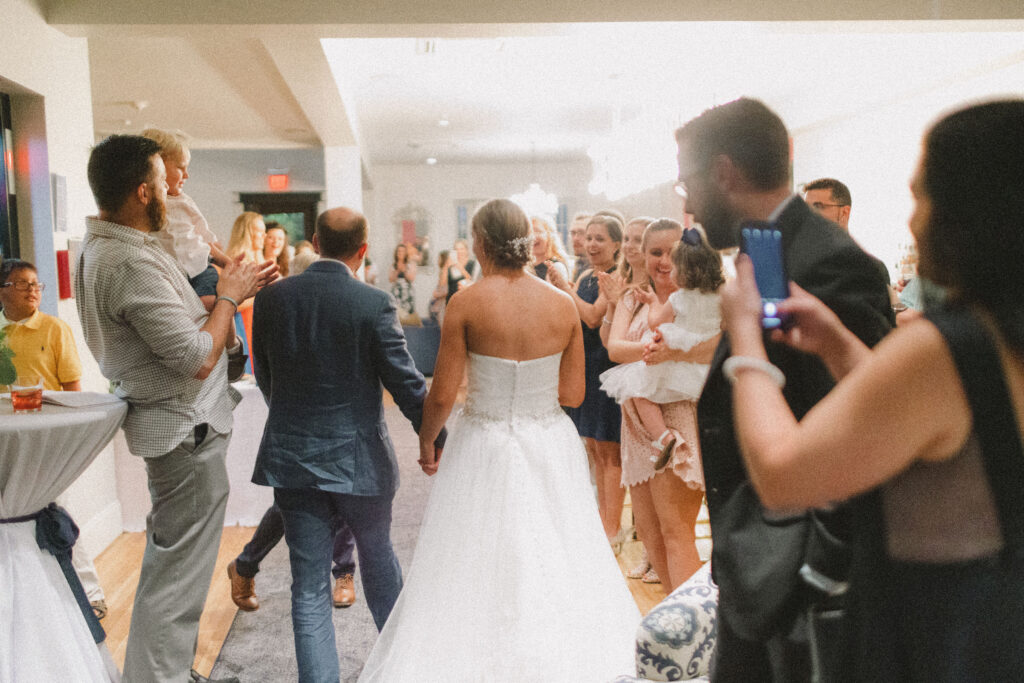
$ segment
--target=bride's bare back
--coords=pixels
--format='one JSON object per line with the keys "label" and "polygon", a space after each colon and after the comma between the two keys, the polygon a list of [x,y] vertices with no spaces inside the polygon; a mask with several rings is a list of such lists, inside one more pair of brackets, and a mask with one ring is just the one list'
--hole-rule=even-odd
{"label": "bride's bare back", "polygon": [[430,456],[433,441],[451,410],[466,370],[467,353],[524,361],[562,353],[559,372],[559,401],[561,405],[577,407],[583,400],[585,389],[584,360],[581,325],[575,305],[569,296],[543,281],[521,270],[496,269],[471,286],[453,296],[446,309],[440,346],[430,391],[424,406],[424,419],[421,431],[421,464],[429,474],[436,470],[436,464]]}
{"label": "bride's bare back", "polygon": [[456,294],[451,300],[446,311],[438,360],[435,370],[434,386],[439,382],[447,389],[450,382],[461,383],[468,352],[519,361],[537,359],[562,352],[559,382],[559,398],[562,405],[578,405],[582,400],[585,388],[582,334],[578,314],[571,298],[545,282],[523,271],[495,269],[472,286]]}
{"label": "bride's bare back", "polygon": [[453,297],[444,325],[448,329],[448,320],[462,327],[468,352],[516,360],[526,360],[543,357],[561,352],[570,344],[574,331],[580,331],[578,316],[570,297],[532,275],[520,271],[508,275],[498,274],[490,275]]}

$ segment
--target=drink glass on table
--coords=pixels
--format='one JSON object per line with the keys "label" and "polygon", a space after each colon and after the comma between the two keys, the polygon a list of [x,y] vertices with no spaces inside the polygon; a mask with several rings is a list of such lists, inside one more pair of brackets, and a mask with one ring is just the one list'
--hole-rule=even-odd
{"label": "drink glass on table", "polygon": [[43,384],[41,376],[35,375],[19,375],[15,381],[10,387],[11,393],[11,400],[14,412],[36,412],[41,410],[43,390]]}

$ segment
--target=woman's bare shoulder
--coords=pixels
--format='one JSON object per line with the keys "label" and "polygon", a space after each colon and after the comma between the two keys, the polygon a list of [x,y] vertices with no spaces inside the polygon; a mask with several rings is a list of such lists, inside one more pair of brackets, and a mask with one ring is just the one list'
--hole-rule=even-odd
{"label": "woman's bare shoulder", "polygon": [[578,314],[574,300],[570,294],[550,284],[545,282],[545,295],[550,298],[553,306],[557,306],[562,311],[569,313],[575,318]]}
{"label": "woman's bare shoulder", "polygon": [[955,372],[950,351],[942,334],[934,324],[921,316],[893,330],[876,346],[877,356],[900,363],[911,361],[916,365],[928,367],[946,372]]}

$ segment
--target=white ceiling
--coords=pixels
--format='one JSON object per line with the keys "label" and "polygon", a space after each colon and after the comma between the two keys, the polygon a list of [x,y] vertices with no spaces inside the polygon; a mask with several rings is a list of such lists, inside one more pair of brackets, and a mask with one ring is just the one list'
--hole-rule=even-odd
{"label": "white ceiling", "polygon": [[[642,114],[666,123],[684,120],[710,105],[744,94],[764,99],[796,130],[886,105],[908,93],[939,89],[960,79],[1024,62],[1024,22],[1017,19],[1003,22],[779,22],[401,26],[357,30],[350,27],[223,26],[87,27],[78,31],[89,37],[95,124],[98,136],[154,125],[185,130],[197,148],[304,146],[361,144],[365,164],[420,163],[431,156],[443,163],[583,159],[589,146]],[[141,111],[130,103],[147,103]]]}
{"label": "white ceiling", "polygon": [[324,49],[340,86],[351,92],[367,155],[374,163],[420,161],[429,156],[445,161],[582,158],[591,144],[644,113],[656,112],[669,129],[714,104],[745,95],[763,98],[795,129],[893,101],[904,91],[940,87],[949,80],[1011,61],[1024,61],[1024,42],[1020,33],[884,33],[834,25],[784,24],[643,24],[577,27],[563,35],[471,39],[439,39],[430,42],[435,52],[424,53],[423,39],[324,39]]}

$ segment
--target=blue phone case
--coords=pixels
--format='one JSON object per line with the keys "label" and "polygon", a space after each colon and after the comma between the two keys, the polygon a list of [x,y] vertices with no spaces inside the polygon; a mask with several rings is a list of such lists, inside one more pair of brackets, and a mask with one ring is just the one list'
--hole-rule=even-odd
{"label": "blue phone case", "polygon": [[786,328],[790,322],[789,317],[778,312],[776,304],[789,296],[788,280],[784,266],[781,241],[781,232],[764,223],[747,223],[741,229],[741,250],[749,256],[754,266],[755,280],[762,299],[762,325],[765,329]]}

